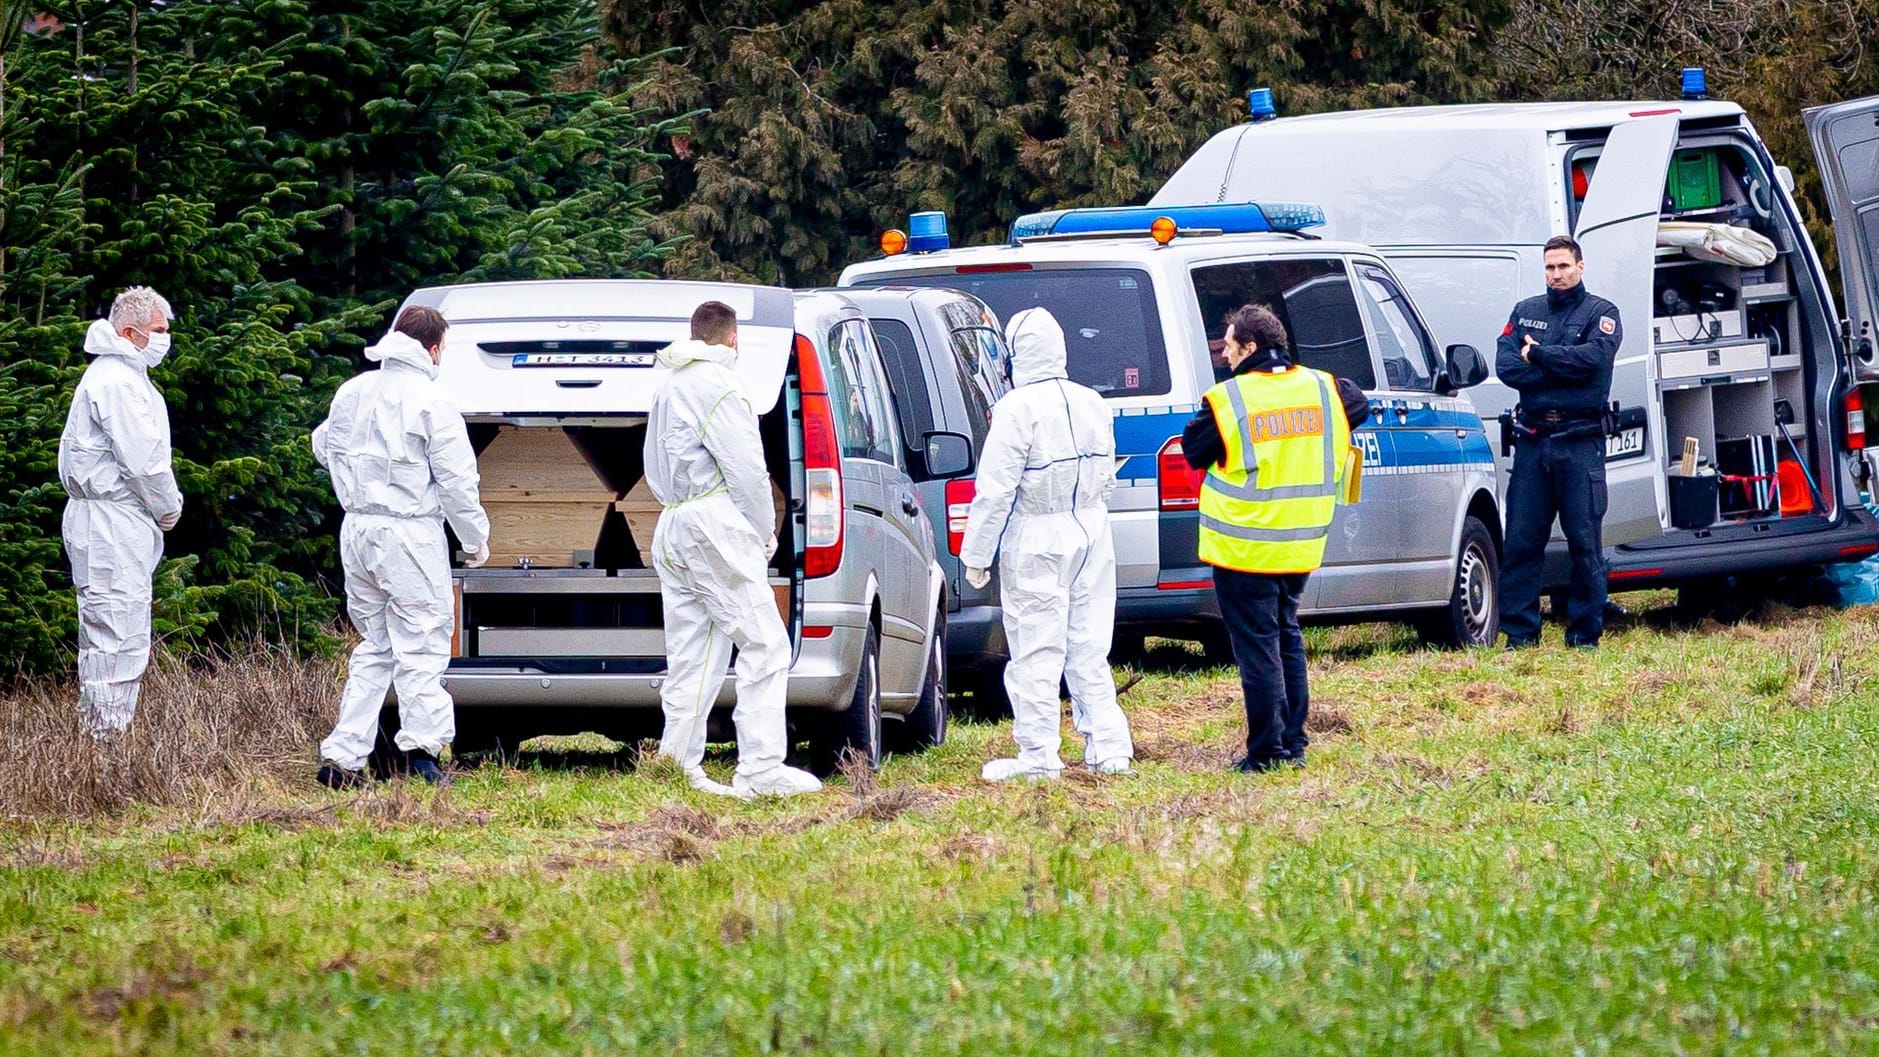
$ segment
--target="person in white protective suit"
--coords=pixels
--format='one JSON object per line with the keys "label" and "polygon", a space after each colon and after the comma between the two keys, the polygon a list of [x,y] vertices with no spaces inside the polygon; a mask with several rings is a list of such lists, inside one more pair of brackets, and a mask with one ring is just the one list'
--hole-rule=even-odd
{"label": "person in white protective suit", "polygon": [[998,558],[1001,602],[1010,656],[1004,679],[1013,710],[1017,758],[992,760],[981,771],[985,780],[1056,777],[1062,771],[1059,678],[1071,689],[1073,724],[1085,740],[1084,764],[1099,774],[1128,773],[1134,754],[1129,724],[1119,706],[1108,661],[1116,604],[1115,560],[1106,504],[1115,488],[1115,448],[1111,413],[1098,393],[1067,378],[1064,333],[1047,309],[1033,308],[1016,313],[1006,326],[1014,388],[997,402],[984,445],[960,556],[974,587],[989,582],[992,560]]}
{"label": "person in white protective suit", "polygon": [[[662,349],[657,359],[671,371],[652,403],[644,451],[647,482],[663,508],[654,533],[652,556],[661,583],[668,670],[660,689],[664,726],[659,752],[676,760],[694,788],[726,796],[787,795],[817,791],[822,785],[813,775],[782,763],[788,747],[785,712],[791,647],[768,581],[767,564],[777,548],[775,514],[756,416],[736,376],[737,338],[735,310],[719,302],[706,302],[693,312],[690,338]],[[710,779],[702,768],[708,715],[718,695],[732,645],[735,649],[737,766],[729,787]]]}
{"label": "person in white protective suit", "polygon": [[162,362],[170,347],[168,303],[150,288],[132,287],[116,297],[107,319],[92,322],[83,349],[92,358],[77,387],[60,442],[57,473],[70,499],[63,513],[63,537],[76,586],[79,632],[80,719],[87,733],[102,743],[117,739],[132,723],[151,649],[152,578],[163,552],[162,535],[178,524],[184,504],[172,471],[169,421],[165,402],[147,372]]}
{"label": "person in white protective suit", "polygon": [[454,617],[445,524],[446,519],[475,568],[488,561],[489,520],[481,505],[476,459],[462,416],[435,383],[448,323],[436,309],[417,305],[402,311],[392,332],[365,353],[382,366],[345,382],[335,395],[327,418],[313,433],[313,454],[328,470],[344,514],[340,537],[348,612],[361,641],[352,653],[336,726],[320,747],[324,761],[318,781],[335,789],[356,786],[373,747],[388,690],[396,687],[400,726],[394,740],[414,774],[431,784],[443,780],[437,756],[455,735],[454,704],[440,681],[449,660]]}

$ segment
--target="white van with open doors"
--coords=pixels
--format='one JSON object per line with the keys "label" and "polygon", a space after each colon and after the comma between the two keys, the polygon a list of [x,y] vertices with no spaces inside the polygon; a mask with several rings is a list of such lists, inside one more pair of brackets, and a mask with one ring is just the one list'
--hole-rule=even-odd
{"label": "white van with open doors", "polygon": [[[1852,359],[1826,275],[1791,196],[1792,176],[1773,159],[1740,105],[1698,97],[1666,102],[1557,103],[1424,107],[1257,119],[1220,133],[1195,153],[1151,200],[1159,207],[1268,198],[1307,198],[1325,207],[1328,234],[1377,246],[1411,290],[1441,343],[1492,347],[1516,301],[1543,291],[1542,245],[1551,235],[1571,231],[1585,247],[1587,289],[1616,303],[1625,333],[1612,383],[1620,430],[1608,443],[1609,510],[1603,523],[1613,588],[1692,582],[1865,558],[1879,550],[1879,527],[1858,500],[1863,415],[1849,374],[1853,361],[1879,379],[1867,340]],[[1879,101],[1866,100],[1808,112],[1834,210],[1848,299],[1860,340],[1869,334],[1875,306],[1873,245],[1879,238]],[[1750,268],[1698,258],[1659,236],[1664,223],[1746,227],[1774,244],[1773,260]],[[1472,393],[1492,435],[1516,394],[1492,380]],[[1708,504],[1680,471],[1687,438],[1710,467]],[[1548,561],[1549,585],[1566,583],[1564,544],[1556,538]]]}
{"label": "white van with open doors", "polygon": [[[710,299],[731,305],[739,319],[738,375],[755,411],[780,516],[769,581],[795,648],[787,689],[792,725],[810,744],[812,765],[826,772],[846,748],[877,764],[886,734],[918,747],[943,742],[947,726],[944,647],[947,588],[906,465],[907,451],[868,318],[842,294],[711,283],[564,280],[433,287],[414,291],[405,304],[434,306],[451,322],[438,381],[466,418],[492,526],[490,562],[483,568],[453,570],[458,626],[444,682],[457,707],[459,754],[506,750],[529,735],[594,731],[629,741],[658,732],[666,660],[660,587],[649,553],[659,507],[644,478],[643,447],[648,410],[666,372],[654,363],[657,349],[687,336],[692,309]],[[971,441],[958,433],[930,432],[918,438],[926,472],[938,478],[970,472]],[[718,706],[734,703],[728,660]],[[725,713],[716,714],[714,731],[728,734]]]}

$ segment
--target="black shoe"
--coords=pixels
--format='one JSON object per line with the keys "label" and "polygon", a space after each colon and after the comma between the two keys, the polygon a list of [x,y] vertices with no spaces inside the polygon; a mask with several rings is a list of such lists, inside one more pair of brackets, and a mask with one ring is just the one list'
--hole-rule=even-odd
{"label": "black shoe", "polygon": [[1509,637],[1505,645],[1505,651],[1512,652],[1529,649],[1534,649],[1540,647],[1540,642],[1537,638],[1525,639],[1516,639]]}
{"label": "black shoe", "polygon": [[1242,773],[1253,774],[1274,771],[1287,762],[1287,757],[1279,757],[1260,759],[1254,759],[1250,757],[1243,757],[1233,762],[1232,768]]}
{"label": "black shoe", "polygon": [[321,785],[333,790],[347,790],[360,788],[369,783],[367,777],[360,772],[346,769],[330,762],[323,764],[315,778]]}
{"label": "black shoe", "polygon": [[431,785],[441,784],[445,777],[437,759],[434,755],[422,750],[412,750],[407,753],[408,770],[411,775]]}
{"label": "black shoe", "polygon": [[1566,642],[1567,647],[1571,649],[1586,650],[1594,650],[1598,648],[1599,644],[1599,640],[1595,639],[1590,640],[1574,639],[1569,638]]}
{"label": "black shoe", "polygon": [[1287,765],[1296,769],[1303,770],[1306,765],[1306,755],[1302,750],[1288,755],[1284,758],[1283,762]]}

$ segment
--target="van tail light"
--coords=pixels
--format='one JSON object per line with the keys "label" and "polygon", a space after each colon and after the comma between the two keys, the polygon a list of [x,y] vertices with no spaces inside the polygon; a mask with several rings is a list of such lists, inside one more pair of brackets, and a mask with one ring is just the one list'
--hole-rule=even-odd
{"label": "van tail light", "polygon": [[1162,446],[1157,457],[1157,470],[1160,510],[1164,512],[1198,510],[1201,485],[1205,472],[1191,468],[1185,461],[1181,439],[1173,436]]}
{"label": "van tail light", "polygon": [[971,504],[976,494],[976,481],[970,478],[960,478],[946,481],[944,493],[947,524],[947,540],[950,553],[955,556],[960,555],[968,521]]}
{"label": "van tail light", "polygon": [[842,561],[844,513],[841,457],[826,382],[816,349],[807,337],[797,334],[795,345],[802,396],[803,447],[805,470],[805,576],[811,578],[829,575],[838,569]]}
{"label": "van tail light", "polygon": [[1863,406],[1863,394],[1856,384],[1846,393],[1845,406],[1847,441],[1847,450],[1855,452],[1863,451],[1866,446],[1865,416]]}

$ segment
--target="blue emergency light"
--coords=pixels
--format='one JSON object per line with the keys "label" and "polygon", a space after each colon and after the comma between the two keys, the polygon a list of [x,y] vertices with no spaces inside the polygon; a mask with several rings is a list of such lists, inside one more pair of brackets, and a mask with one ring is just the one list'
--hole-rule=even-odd
{"label": "blue emergency light", "polygon": [[1687,100],[1701,100],[1707,97],[1706,73],[1703,67],[1688,67],[1681,70],[1681,87],[1682,97]]}
{"label": "blue emergency light", "polygon": [[1267,87],[1259,87],[1251,90],[1248,94],[1248,108],[1251,122],[1259,122],[1276,118],[1277,114],[1272,90]]}
{"label": "blue emergency light", "polygon": [[945,213],[938,211],[910,213],[908,224],[907,249],[914,253],[923,253],[949,249],[950,242]]}
{"label": "blue emergency light", "polygon": [[1147,234],[1155,219],[1168,216],[1181,229],[1211,230],[1229,234],[1301,231],[1305,228],[1325,225],[1325,215],[1321,207],[1306,203],[1274,202],[1178,206],[1100,207],[1049,211],[1022,215],[1012,223],[1009,238],[1013,245],[1022,239],[1051,235],[1106,233],[1119,234]]}

